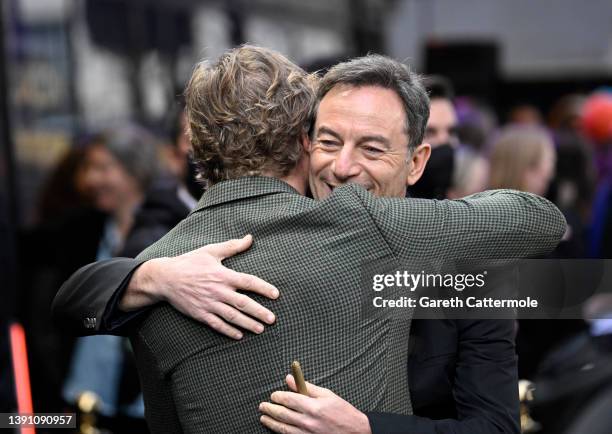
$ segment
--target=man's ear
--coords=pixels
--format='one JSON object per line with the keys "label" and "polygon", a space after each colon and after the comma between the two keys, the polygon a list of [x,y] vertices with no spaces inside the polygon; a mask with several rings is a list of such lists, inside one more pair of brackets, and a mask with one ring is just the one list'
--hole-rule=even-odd
{"label": "man's ear", "polygon": [[309,153],[311,148],[311,142],[309,137],[307,133],[303,133],[302,136],[302,141],[303,147],[305,152]]}
{"label": "man's ear", "polygon": [[410,165],[409,170],[406,181],[407,186],[411,186],[415,184],[420,178],[424,170],[429,159],[431,154],[431,145],[427,143],[423,143],[417,147],[412,153],[410,160]]}

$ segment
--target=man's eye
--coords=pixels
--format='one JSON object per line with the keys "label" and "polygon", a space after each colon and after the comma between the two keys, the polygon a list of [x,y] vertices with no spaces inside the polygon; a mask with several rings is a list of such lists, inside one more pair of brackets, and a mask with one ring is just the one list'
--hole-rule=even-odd
{"label": "man's eye", "polygon": [[336,147],[338,146],[338,142],[337,141],[329,140],[318,140],[319,144],[324,147]]}
{"label": "man's eye", "polygon": [[381,149],[376,147],[370,146],[364,146],[364,151],[372,155],[379,155],[383,153],[384,151]]}

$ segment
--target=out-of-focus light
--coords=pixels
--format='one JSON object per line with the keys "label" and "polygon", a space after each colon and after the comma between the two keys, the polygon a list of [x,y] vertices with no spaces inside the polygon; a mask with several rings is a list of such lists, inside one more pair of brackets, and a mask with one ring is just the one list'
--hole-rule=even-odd
{"label": "out-of-focus light", "polygon": [[582,129],[587,136],[596,143],[601,144],[612,142],[612,93],[604,92],[598,92],[587,99],[583,107],[581,121]]}

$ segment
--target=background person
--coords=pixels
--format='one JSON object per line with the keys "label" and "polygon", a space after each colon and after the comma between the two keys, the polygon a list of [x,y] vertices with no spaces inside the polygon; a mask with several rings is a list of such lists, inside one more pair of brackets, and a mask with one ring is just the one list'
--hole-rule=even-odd
{"label": "background person", "polygon": [[[108,259],[119,254],[125,247],[125,241],[133,226],[136,213],[143,202],[146,192],[158,174],[158,143],[156,138],[143,128],[135,125],[124,125],[109,131],[87,150],[83,178],[95,207],[106,214],[102,233],[97,245],[96,260]],[[122,377],[126,359],[124,339],[112,336],[97,336],[79,339],[76,343],[63,391],[64,399],[70,404],[75,405],[81,393],[88,391],[96,393],[100,399],[100,412],[105,416],[112,418],[121,413],[131,418],[143,418],[142,402],[137,393],[131,393],[128,402],[122,402],[121,389]]]}
{"label": "background person", "polygon": [[[553,178],[556,158],[554,145],[550,134],[541,127],[511,125],[502,130],[492,145],[490,156],[490,188],[508,188],[543,195],[548,191],[550,182]],[[519,356],[519,374],[521,378],[533,378],[539,364],[549,351],[564,340],[585,328],[583,320],[559,320],[555,321],[539,320],[519,320],[519,329],[517,337],[517,352]],[[568,231],[557,249],[567,253],[576,249],[576,240],[580,235],[580,231],[575,232],[572,226],[568,226]],[[579,252],[574,252],[579,256]]]}
{"label": "background person", "polygon": [[458,117],[453,102],[454,94],[451,82],[447,78],[440,76],[428,76],[424,81],[430,100],[430,114],[425,131],[425,141],[431,145],[431,154],[427,165],[422,177],[408,190],[409,196],[414,197],[432,199],[445,199],[452,182],[453,170],[455,163],[455,151],[459,145],[458,134]]}

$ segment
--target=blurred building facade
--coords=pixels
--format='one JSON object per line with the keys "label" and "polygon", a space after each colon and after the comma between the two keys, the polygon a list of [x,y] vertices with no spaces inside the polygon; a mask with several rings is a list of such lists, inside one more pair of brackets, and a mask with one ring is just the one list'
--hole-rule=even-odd
{"label": "blurred building facade", "polygon": [[492,2],[485,0],[466,0],[459,5],[453,0],[316,0],[309,1],[280,0],[7,0],[2,3],[5,26],[9,103],[17,166],[21,223],[32,222],[32,205],[48,168],[71,146],[71,138],[83,129],[96,128],[117,120],[136,119],[158,124],[175,102],[195,62],[202,58],[214,58],[229,47],[248,42],[277,49],[304,66],[321,59],[336,59],[372,52],[382,52],[407,61],[419,71],[445,73],[453,79],[459,93],[474,93],[502,104],[511,105],[503,89],[511,89],[514,96],[535,80],[544,80],[553,87],[566,86],[568,77],[595,85],[612,75],[612,6],[605,0],[582,2],[563,0]]}
{"label": "blurred building facade", "polygon": [[303,64],[321,58],[335,58],[360,51],[382,51],[382,15],[389,2],[383,0],[337,1],[287,1],[257,0],[253,1],[85,0],[9,0],[2,3],[5,26],[9,99],[12,131],[17,163],[20,221],[27,225],[34,221],[33,208],[40,186],[44,181],[48,170],[72,144],[72,138],[83,130],[101,127],[120,120],[135,119],[151,124],[163,124],[164,117],[176,102],[195,62],[203,58],[215,58],[227,48],[246,42],[272,47]]}
{"label": "blurred building facade", "polygon": [[7,0],[2,2],[10,131],[14,147],[20,225],[29,225],[35,220],[34,203],[49,170],[72,144],[72,139],[81,131],[103,127],[117,120],[135,119],[153,125],[163,125],[164,117],[175,104],[196,60],[216,57],[227,48],[247,42],[275,48],[301,64],[312,65],[323,59],[331,61],[369,52],[382,52],[406,61],[420,72],[447,74],[455,84],[458,94],[472,94],[502,110],[531,98],[542,107],[565,91],[589,91],[612,78],[612,6],[605,0],[582,2],[563,0],[492,2],[485,0],[465,0],[459,5],[453,0],[233,0]]}

